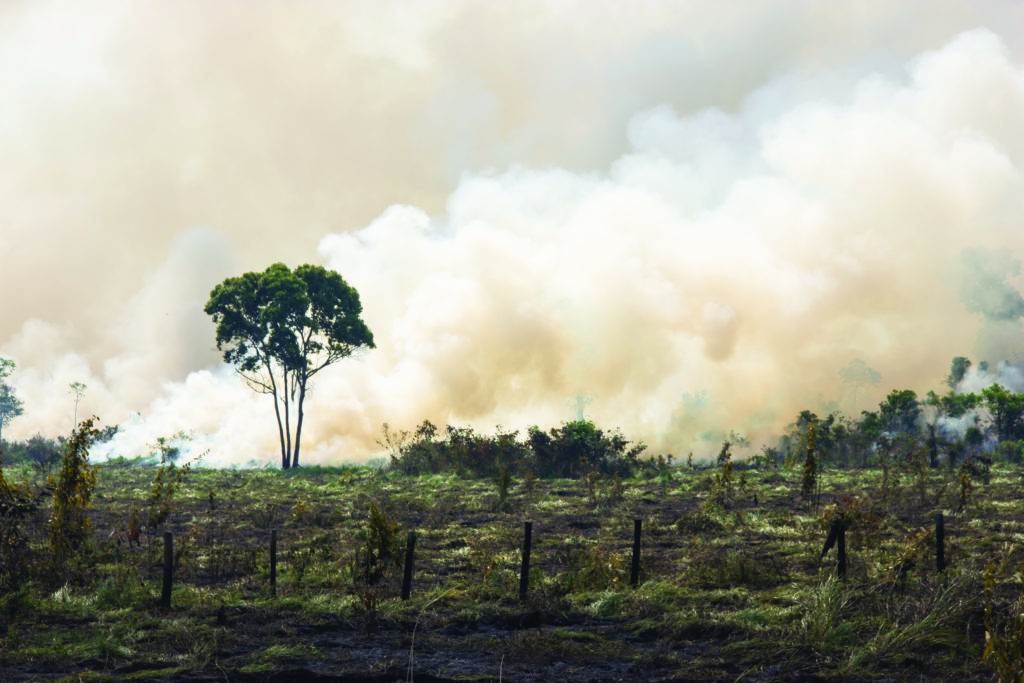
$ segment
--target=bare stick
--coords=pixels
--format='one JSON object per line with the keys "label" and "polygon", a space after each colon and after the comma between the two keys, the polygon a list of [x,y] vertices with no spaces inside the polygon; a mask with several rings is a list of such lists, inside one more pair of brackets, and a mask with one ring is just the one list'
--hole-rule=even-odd
{"label": "bare stick", "polygon": [[160,605],[162,609],[167,610],[171,609],[171,598],[173,575],[173,534],[169,531],[165,531],[163,536],[164,540],[163,575],[163,579]]}
{"label": "bare stick", "polygon": [[633,547],[631,569],[630,583],[634,588],[639,585],[640,563],[642,519],[636,518],[634,522]]}
{"label": "bare stick", "polygon": [[519,600],[525,600],[527,595],[528,589],[531,547],[532,543],[532,522],[526,521],[524,524],[524,537],[522,551],[522,562],[520,575],[519,596]]}
{"label": "bare stick", "polygon": [[272,597],[276,597],[277,593],[277,529],[271,530],[270,547],[270,591]]}
{"label": "bare stick", "polygon": [[410,599],[413,570],[414,554],[416,535],[414,531],[409,531],[407,538],[407,544],[405,558],[402,587],[401,592],[401,599],[406,600]]}

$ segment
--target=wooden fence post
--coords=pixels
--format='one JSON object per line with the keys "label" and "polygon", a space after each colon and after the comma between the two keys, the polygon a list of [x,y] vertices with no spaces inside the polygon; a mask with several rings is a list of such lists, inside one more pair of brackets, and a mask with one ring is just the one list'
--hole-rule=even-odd
{"label": "wooden fence post", "polygon": [[639,585],[640,562],[641,544],[642,519],[636,518],[634,521],[634,529],[630,581],[631,586],[635,588]]}
{"label": "wooden fence post", "polygon": [[160,605],[162,609],[167,610],[171,609],[171,598],[173,575],[173,534],[169,531],[165,531],[163,536],[164,542],[163,571],[163,578]]}
{"label": "wooden fence post", "polygon": [[943,572],[945,568],[946,564],[945,560],[944,543],[945,532],[944,527],[944,519],[943,512],[939,511],[935,517],[935,530],[936,552],[936,568],[938,572]]}
{"label": "wooden fence post", "polygon": [[818,561],[823,560],[830,549],[835,545],[837,549],[837,557],[836,564],[837,574],[840,579],[845,579],[847,571],[846,540],[845,537],[846,526],[840,519],[835,519],[831,523],[827,537]]}
{"label": "wooden fence post", "polygon": [[532,544],[532,522],[526,521],[524,524],[524,536],[522,550],[522,561],[520,574],[519,595],[519,600],[525,600],[527,595],[528,590],[531,548]]}
{"label": "wooden fence post", "polygon": [[413,573],[414,549],[415,547],[416,535],[414,531],[409,531],[407,537],[407,543],[404,566],[403,579],[401,591],[401,600],[407,600],[410,598],[412,577]]}
{"label": "wooden fence post", "polygon": [[837,535],[837,572],[838,576],[841,580],[845,580],[847,571],[846,538],[845,539],[846,524],[839,523]]}
{"label": "wooden fence post", "polygon": [[270,587],[271,597],[277,597],[277,530],[272,528],[270,540]]}

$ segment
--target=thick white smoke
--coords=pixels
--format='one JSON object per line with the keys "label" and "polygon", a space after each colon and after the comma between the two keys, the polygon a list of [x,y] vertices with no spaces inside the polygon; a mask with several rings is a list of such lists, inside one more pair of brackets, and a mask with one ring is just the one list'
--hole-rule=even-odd
{"label": "thick white smoke", "polygon": [[[965,249],[1024,255],[1024,128],[1024,71],[995,33],[975,29],[893,68],[854,77],[808,78],[798,69],[755,84],[746,96],[694,111],[667,104],[639,109],[627,120],[620,154],[593,171],[524,164],[464,175],[440,210],[395,204],[361,230],[338,224],[319,242],[319,260],[342,273],[359,291],[379,347],[320,376],[310,399],[306,463],[358,459],[373,454],[382,421],[409,428],[421,419],[521,428],[573,417],[572,396],[594,396],[587,414],[664,450],[708,455],[715,447],[704,440],[730,428],[762,439],[789,421],[798,409],[844,397],[853,409],[869,405],[895,385],[924,390],[938,385],[952,355],[972,355],[982,342],[1010,358],[1012,337],[982,338],[986,323],[965,301],[960,279]],[[139,294],[106,304],[120,310],[103,341],[80,337],[76,327],[43,320],[26,322],[0,349],[22,368],[12,379],[26,403],[26,415],[12,424],[11,437],[65,430],[73,405],[65,386],[76,379],[90,386],[81,410],[124,425],[104,453],[137,454],[157,436],[190,430],[211,464],[275,461],[275,432],[268,398],[252,394],[214,358],[211,328],[200,311],[210,286],[241,267],[259,268],[274,260],[234,259],[241,240],[216,228],[182,236]],[[882,375],[879,383],[870,375],[852,395],[839,373],[859,359]],[[423,69],[426,53],[401,53],[409,69]],[[565,136],[578,135],[585,121],[565,120]]]}

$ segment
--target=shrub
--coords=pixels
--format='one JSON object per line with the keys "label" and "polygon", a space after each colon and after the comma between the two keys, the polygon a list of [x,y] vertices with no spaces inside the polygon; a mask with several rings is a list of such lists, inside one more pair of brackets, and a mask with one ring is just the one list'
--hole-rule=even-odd
{"label": "shrub", "polygon": [[716,535],[725,531],[727,526],[713,513],[719,509],[713,505],[702,505],[692,511],[683,514],[674,524],[679,533]]}
{"label": "shrub", "polygon": [[23,527],[38,506],[38,500],[26,486],[8,483],[3,472],[3,453],[0,445],[0,596],[19,587],[24,571],[29,546]]}
{"label": "shrub", "polygon": [[171,438],[161,437],[157,439],[156,447],[160,454],[160,461],[152,483],[147,503],[147,525],[151,530],[159,527],[164,524],[172,511],[174,496],[182,486],[184,478],[191,469],[191,463],[187,463],[181,467],[177,466],[176,461],[180,454],[180,449],[172,444],[175,440],[186,438],[180,434]]}
{"label": "shrub", "polygon": [[114,565],[113,571],[96,588],[96,606],[101,609],[118,609],[128,607],[139,607],[148,603],[152,597],[141,580],[136,569],[124,564]]}
{"label": "shrub", "polygon": [[995,454],[998,459],[1002,461],[1016,464],[1020,464],[1024,458],[1024,440],[1007,440],[999,443],[996,448]]}
{"label": "shrub", "polygon": [[619,433],[605,433],[588,420],[569,422],[545,432],[536,427],[530,429],[525,441],[520,439],[518,432],[498,430],[492,437],[480,434],[469,428],[448,426],[443,436],[432,422],[425,421],[410,435],[405,432],[396,432],[385,426],[383,439],[378,443],[388,449],[392,468],[403,473],[413,475],[447,472],[454,472],[463,476],[497,479],[505,467],[512,474],[526,475],[529,471],[546,478],[581,478],[590,472],[611,476],[630,476],[640,467],[639,456],[646,448],[642,443],[632,444]]}
{"label": "shrub", "polygon": [[1024,597],[1018,594],[1012,601],[1000,599],[998,590],[1001,583],[1012,580],[1015,573],[1019,576],[1024,565],[1012,560],[1012,548],[1005,548],[1001,557],[988,563],[984,572],[984,582],[983,601],[984,605],[985,645],[982,658],[991,665],[999,683],[1018,683],[1024,670]]}
{"label": "shrub", "polygon": [[690,577],[700,586],[712,588],[728,588],[740,586],[755,587],[770,587],[778,584],[785,579],[785,574],[776,558],[769,555],[755,554],[751,549],[726,549],[710,548],[694,554],[689,572]]}
{"label": "shrub", "polygon": [[624,586],[627,578],[627,561],[623,553],[617,553],[599,545],[583,545],[569,552],[569,569],[565,577],[565,586],[568,591],[605,590],[617,590]]}
{"label": "shrub", "polygon": [[436,473],[453,471],[461,475],[496,479],[503,467],[511,471],[524,470],[528,459],[528,447],[518,440],[518,432],[499,431],[492,437],[482,435],[469,428],[447,427],[443,438],[438,438],[438,428],[429,421],[424,421],[410,437],[406,432],[394,433],[385,425],[383,444],[387,444],[391,461],[391,467],[403,473],[413,475]]}
{"label": "shrub", "polygon": [[36,435],[27,441],[24,448],[25,458],[36,467],[43,470],[48,470],[55,466],[61,459],[62,451],[61,444],[58,440],[48,439],[39,435]]}
{"label": "shrub", "polygon": [[592,471],[607,475],[630,476],[639,467],[639,455],[647,448],[642,442],[632,445],[619,433],[606,434],[587,419],[566,423],[545,433],[535,427],[530,429],[529,442],[538,476],[550,478],[579,478]]}
{"label": "shrub", "polygon": [[95,472],[88,462],[88,449],[101,434],[96,427],[96,418],[89,418],[80,423],[66,443],[60,471],[54,486],[52,508],[48,526],[50,543],[55,569],[66,576],[74,559],[81,554],[88,540],[91,527],[87,514],[96,482]]}
{"label": "shrub", "polygon": [[367,521],[357,536],[357,545],[350,566],[353,589],[371,619],[375,613],[377,604],[397,574],[401,564],[402,548],[399,523],[391,520],[375,502],[370,505]]}
{"label": "shrub", "polygon": [[711,491],[711,499],[715,504],[722,505],[728,505],[731,501],[733,497],[733,466],[731,450],[731,443],[726,440],[723,444],[717,459],[718,464],[720,465],[720,471],[715,474],[714,482]]}
{"label": "shrub", "polygon": [[498,491],[498,509],[503,510],[508,510],[508,496],[512,480],[510,467],[503,465],[499,470],[495,483]]}

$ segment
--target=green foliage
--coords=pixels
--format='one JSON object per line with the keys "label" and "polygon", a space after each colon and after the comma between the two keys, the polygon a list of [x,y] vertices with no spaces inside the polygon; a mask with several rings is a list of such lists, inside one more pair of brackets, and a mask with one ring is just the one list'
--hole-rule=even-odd
{"label": "green foliage", "polygon": [[146,589],[136,569],[129,565],[120,563],[113,566],[112,571],[98,585],[96,591],[96,607],[107,610],[127,608],[138,608],[147,605],[152,599],[150,591]]}
{"label": "green foliage", "polygon": [[147,526],[151,529],[156,529],[163,525],[173,510],[174,497],[182,486],[184,479],[191,469],[191,462],[179,467],[176,462],[180,455],[180,448],[174,443],[187,437],[183,434],[179,434],[172,437],[161,437],[157,439],[156,448],[160,455],[160,461],[155,473],[147,500]]}
{"label": "green foliage", "polygon": [[714,505],[701,505],[695,509],[680,516],[674,525],[677,531],[683,534],[705,534],[714,536],[726,532],[726,527],[721,518],[722,509]]}
{"label": "green foliage", "polygon": [[62,446],[59,441],[48,439],[37,434],[25,443],[24,451],[25,459],[38,468],[45,471],[50,469],[56,465],[61,460]]}
{"label": "green foliage", "polygon": [[1024,438],[1024,394],[1014,393],[997,384],[993,384],[981,391],[981,397],[990,414],[997,439],[1000,441]]}
{"label": "green foliage", "polygon": [[51,514],[48,525],[50,545],[55,569],[66,576],[71,568],[71,563],[83,552],[89,537],[91,524],[87,515],[96,483],[95,469],[88,463],[88,451],[93,442],[101,435],[96,426],[96,418],[90,418],[81,422],[75,429],[66,443],[60,470],[54,486]]}
{"label": "green foliage", "polygon": [[24,571],[29,547],[25,526],[38,506],[38,499],[26,485],[13,484],[8,482],[4,474],[3,461],[3,445],[0,443],[0,596],[19,588]]}
{"label": "green foliage", "polygon": [[42,472],[48,471],[60,462],[64,446],[62,438],[50,439],[37,434],[26,441],[19,442],[15,441],[8,441],[4,443],[7,463],[12,465],[16,464],[27,463]]}
{"label": "green foliage", "polygon": [[920,404],[915,391],[907,389],[891,391],[879,407],[879,417],[884,429],[893,434],[912,434],[916,433],[921,412]]}
{"label": "green foliage", "polygon": [[[771,678],[801,676],[825,680],[906,680],[927,674],[937,680],[989,681],[996,667],[995,654],[981,662],[984,639],[980,573],[998,534],[1010,538],[1018,530],[1020,473],[1007,463],[996,463],[984,506],[971,506],[968,515],[948,516],[947,557],[953,559],[943,576],[935,573],[930,521],[934,505],[921,506],[916,496],[894,496],[883,502],[876,494],[878,472],[819,470],[819,482],[827,498],[820,519],[794,505],[801,472],[749,469],[736,462],[733,483],[744,473],[755,506],[738,497],[729,511],[709,502],[716,467],[702,474],[677,472],[676,489],[663,496],[658,479],[632,478],[622,511],[592,506],[580,484],[538,479],[532,504],[535,538],[529,602],[523,608],[515,601],[522,527],[487,503],[495,498],[493,482],[445,476],[374,476],[366,467],[352,468],[343,482],[337,470],[308,468],[288,472],[193,470],[175,501],[180,510],[174,614],[156,614],[149,609],[159,584],[159,542],[129,549],[107,532],[119,530],[153,477],[153,468],[98,465],[89,571],[57,593],[36,576],[31,562],[19,580],[24,597],[0,598],[0,668],[33,677],[90,667],[105,676],[239,677],[241,668],[259,663],[263,677],[302,675],[308,670],[332,671],[332,675],[366,676],[365,664],[324,654],[337,643],[337,628],[347,629],[346,644],[360,651],[406,640],[417,618],[424,648],[440,654],[420,675],[434,674],[457,652],[475,652],[473,666],[487,659],[479,631],[501,648],[527,631],[540,633],[530,647],[547,648],[548,639],[591,644],[577,662],[588,670],[626,671],[642,662],[646,678],[677,678],[683,664],[701,680],[746,680],[752,667]],[[1003,638],[997,652],[1013,646],[1020,582],[1013,565],[994,587],[989,631]],[[844,585],[829,580],[812,559],[832,521],[846,519],[850,569]],[[268,534],[253,523],[268,506],[278,510],[278,601],[266,602]],[[421,531],[411,601],[396,600],[404,537],[395,524]],[[630,520],[637,513],[645,516],[642,570],[651,579],[636,590],[628,588]],[[356,544],[379,548],[379,537],[391,536],[389,569],[374,583],[355,561]],[[321,649],[306,662],[264,657],[268,645],[309,640]],[[520,664],[505,660],[505,677],[559,660],[560,648],[532,651]],[[390,524],[370,521],[370,500],[386,501]],[[685,648],[700,647],[684,660],[663,655],[665,645]],[[350,631],[364,621],[384,632],[379,638]],[[166,661],[181,669],[165,674],[146,668]],[[8,478],[39,477],[30,467],[19,467]],[[903,559],[917,564],[895,585]],[[217,492],[217,510],[208,510],[209,490]],[[601,499],[615,479],[600,478]],[[675,530],[664,526],[665,519],[680,519]],[[930,483],[946,474],[930,471]]]}
{"label": "green foliage", "polygon": [[951,390],[955,390],[958,385],[962,381],[972,364],[968,358],[961,356],[957,356],[952,359],[949,373],[946,379],[946,384]]}
{"label": "green foliage", "polygon": [[374,501],[369,508],[367,520],[358,533],[356,548],[350,565],[353,590],[368,614],[373,615],[379,602],[398,573],[401,566],[402,546],[400,535],[401,529],[398,523],[392,520]]}
{"label": "green foliage", "polygon": [[849,610],[852,598],[848,590],[836,576],[829,575],[824,581],[798,594],[798,599],[800,619],[798,631],[804,644],[816,650],[828,652],[837,649],[848,642],[854,633],[852,624],[843,622],[843,616]]}
{"label": "green foliage", "polygon": [[1003,583],[1019,580],[1024,573],[1024,564],[1016,556],[1016,548],[1009,546],[1003,548],[999,556],[987,563],[983,576],[983,594],[985,637],[985,645],[982,657],[993,669],[998,683],[1019,683],[1024,677],[1024,595],[1017,590],[1015,598],[1009,599],[1001,595],[1000,588]]}
{"label": "green foliage", "polygon": [[505,510],[508,508],[508,497],[511,485],[512,479],[511,471],[510,467],[506,465],[502,465],[499,470],[496,480],[496,484],[498,493],[498,509]]}
{"label": "green foliage", "polygon": [[87,385],[81,382],[76,381],[69,384],[68,388],[70,394],[74,400],[74,424],[77,424],[77,417],[79,404],[87,389]]}
{"label": "green foliage", "polygon": [[540,477],[579,478],[589,471],[595,471],[605,475],[630,476],[639,466],[639,456],[646,448],[643,443],[632,444],[619,433],[606,434],[589,420],[576,420],[544,433],[535,427],[530,429],[529,442],[533,457],[533,465]]}
{"label": "green foliage", "polygon": [[940,415],[956,418],[961,417],[981,404],[981,396],[974,393],[956,393],[952,391],[942,396],[930,391],[926,397],[925,404],[936,408]]}
{"label": "green foliage", "polygon": [[600,545],[579,544],[568,552],[568,568],[564,576],[565,591],[617,590],[625,586],[628,575],[628,561],[624,553],[618,553]]}
{"label": "green foliage", "polygon": [[970,500],[970,496],[973,486],[969,470],[962,467],[959,473],[958,479],[959,483],[959,494],[957,511],[960,512],[964,511]]}
{"label": "green foliage", "polygon": [[997,446],[995,452],[996,457],[1001,461],[1016,464],[1021,464],[1024,460],[1024,439],[1010,440],[1000,442]]}
{"label": "green foliage", "polygon": [[733,500],[733,466],[731,448],[731,442],[725,441],[722,446],[717,459],[720,469],[715,475],[712,491],[710,498],[715,504],[722,505],[727,505]]}
{"label": "green foliage", "polygon": [[2,441],[3,429],[15,418],[23,414],[23,405],[16,395],[12,387],[5,381],[15,369],[15,364],[12,360],[0,357],[0,444]]}
{"label": "green foliage", "polygon": [[[360,317],[362,308],[358,293],[337,273],[319,266],[303,265],[293,270],[277,262],[261,273],[251,272],[227,279],[213,289],[204,310],[216,324],[216,343],[225,361],[235,367],[253,389],[273,395],[278,426],[283,469],[298,465],[304,415],[304,403],[310,380],[323,369],[350,355],[358,349],[374,347],[373,335]],[[293,407],[295,411],[294,429],[291,421]]]}
{"label": "green foliage", "polygon": [[411,436],[406,432],[393,432],[385,424],[382,442],[388,448],[392,468],[406,474],[419,474],[453,472],[464,476],[497,479],[502,469],[507,469],[510,475],[516,471],[524,472],[528,464],[529,448],[518,439],[518,432],[498,430],[493,437],[477,433],[470,428],[447,427],[443,438],[438,438],[438,428],[429,421],[424,421]]}
{"label": "green foliage", "polygon": [[762,588],[777,585],[785,579],[785,575],[776,558],[755,552],[748,548],[729,549],[723,550],[719,548],[705,548],[696,552],[692,558],[687,578],[698,585],[709,588],[758,587]]}
{"label": "green foliage", "polygon": [[816,455],[817,448],[816,441],[816,420],[812,419],[809,424],[807,429],[806,436],[804,466],[801,482],[801,495],[805,500],[809,500],[817,493],[818,473],[818,465]]}
{"label": "green foliage", "polygon": [[546,432],[535,427],[531,428],[525,441],[519,439],[518,432],[498,430],[493,437],[479,434],[470,428],[448,426],[443,437],[439,437],[439,429],[429,421],[424,421],[411,435],[406,432],[395,432],[385,425],[384,434],[379,443],[388,450],[392,469],[407,474],[454,472],[462,476],[496,478],[503,469],[523,475],[530,471],[542,478],[582,478],[588,474],[629,476],[640,467],[639,456],[646,447],[641,443],[633,445],[618,433],[607,434],[588,421],[570,422]]}

